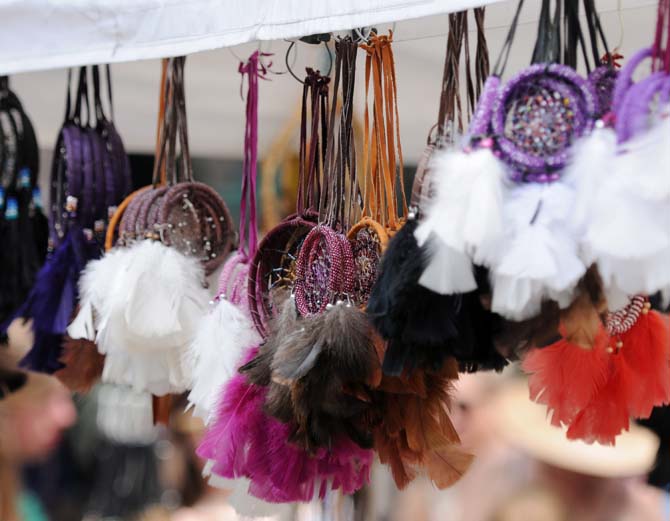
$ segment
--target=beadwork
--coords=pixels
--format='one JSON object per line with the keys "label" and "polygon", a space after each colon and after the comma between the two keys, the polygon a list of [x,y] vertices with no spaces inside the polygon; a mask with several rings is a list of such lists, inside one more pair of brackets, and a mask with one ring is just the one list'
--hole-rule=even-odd
{"label": "beadwork", "polygon": [[638,295],[633,297],[627,306],[619,310],[607,313],[605,321],[607,330],[610,336],[617,336],[626,333],[634,326],[641,314],[647,313],[650,308],[650,304],[644,296]]}

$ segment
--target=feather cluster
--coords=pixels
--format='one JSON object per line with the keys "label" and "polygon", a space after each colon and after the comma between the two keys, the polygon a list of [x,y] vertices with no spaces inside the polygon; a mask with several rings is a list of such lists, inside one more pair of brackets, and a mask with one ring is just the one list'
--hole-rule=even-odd
{"label": "feather cluster", "polygon": [[34,342],[33,346],[20,363],[33,370],[52,373],[63,366],[60,360],[63,337],[75,310],[79,295],[78,284],[79,274],[90,260],[99,258],[101,249],[97,241],[74,222],[63,240],[50,255],[41,270],[37,273],[35,283],[28,297],[15,315],[33,320]]}
{"label": "feather cluster", "polygon": [[425,371],[414,371],[411,376],[396,377],[384,375],[374,394],[375,406],[372,419],[375,447],[382,463],[389,465],[397,487],[403,488],[420,473],[425,473],[438,488],[445,488],[458,481],[468,468],[473,457],[461,448],[458,435],[449,417],[450,395],[454,380],[458,378],[458,365],[454,359],[448,359],[439,372]]}
{"label": "feather cluster", "polygon": [[205,312],[209,294],[203,286],[204,272],[198,260],[154,241],[144,240],[125,248],[113,249],[100,260],[88,264],[81,280],[81,311],[67,332],[73,338],[85,338],[96,343],[99,352],[105,355],[102,381],[131,386],[138,391],[146,391],[156,395],[183,392],[188,386],[190,379],[183,359],[185,351],[195,335],[198,322]]}
{"label": "feather cluster", "polygon": [[[248,382],[244,374],[238,374],[226,384],[218,409],[216,421],[212,423],[197,451],[200,456],[213,461],[210,472],[214,475],[232,479],[241,477],[249,479],[249,493],[268,502],[310,501],[315,498],[323,499],[329,490],[340,490],[346,494],[350,494],[361,488],[368,480],[373,457],[373,452],[360,448],[346,437],[334,440],[331,447],[319,449],[311,453],[290,442],[294,429],[290,424],[281,422],[265,413],[265,404],[268,388]],[[250,347],[246,355],[246,363],[258,357],[258,347]]]}
{"label": "feather cluster", "polygon": [[[566,426],[569,438],[614,445],[617,434],[629,428],[629,418],[648,418],[654,406],[670,403],[670,328],[667,320],[645,303],[631,328],[620,334],[607,327],[607,303],[601,294],[588,291],[586,283],[582,281],[580,295],[568,309],[561,313],[560,340],[546,347],[529,351],[524,358],[522,367],[528,373],[531,398],[548,406],[552,424]],[[586,277],[594,277],[592,270]]]}
{"label": "feather cluster", "polygon": [[242,368],[242,372],[248,372],[250,380],[256,384],[269,386],[266,407],[268,413],[293,426],[291,440],[311,453],[322,447],[330,447],[338,437],[346,436],[363,448],[370,448],[372,444],[370,433],[360,427],[360,419],[370,405],[369,392],[380,376],[380,371],[373,330],[362,312],[348,303],[338,302],[319,316],[303,318],[296,315],[294,298],[286,296],[275,324],[271,325],[271,332],[258,357]]}
{"label": "feather cluster", "polygon": [[493,344],[492,330],[495,326],[495,317],[483,307],[480,297],[480,286],[474,291],[463,294],[442,295],[418,283],[427,263],[427,250],[418,246],[413,233],[419,225],[417,219],[410,219],[392,239],[383,257],[376,282],[372,290],[366,311],[377,331],[387,342],[383,365],[384,374],[399,376],[406,370],[412,371],[419,368],[439,371],[449,357],[455,358],[463,370],[492,369],[502,369],[507,362],[496,350]]}
{"label": "feather cluster", "polygon": [[244,351],[249,346],[258,344],[260,339],[251,321],[243,311],[246,307],[238,307],[221,295],[212,302],[210,311],[198,324],[194,338],[186,350],[184,363],[188,367],[191,378],[190,392],[188,396],[189,407],[194,406],[194,415],[201,418],[207,423],[211,422],[222,385],[235,375]]}
{"label": "feather cluster", "polygon": [[568,175],[554,182],[543,184],[515,184],[509,181],[508,167],[486,147],[470,153],[450,150],[436,153],[431,166],[431,175],[435,182],[435,196],[426,207],[426,216],[414,232],[419,245],[428,246],[428,259],[418,283],[443,295],[455,295],[477,290],[474,266],[487,267],[490,279],[492,292],[491,311],[511,321],[525,321],[537,316],[545,301],[555,301],[563,309],[572,302],[577,284],[588,268],[579,255],[579,244],[568,223],[575,196],[575,190]]}

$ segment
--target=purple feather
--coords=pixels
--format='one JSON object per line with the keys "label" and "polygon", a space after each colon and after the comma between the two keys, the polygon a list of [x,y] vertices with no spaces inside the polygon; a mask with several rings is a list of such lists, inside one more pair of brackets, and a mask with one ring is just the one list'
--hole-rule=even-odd
{"label": "purple feather", "polygon": [[59,361],[62,338],[71,319],[78,299],[78,280],[81,272],[89,260],[99,258],[101,251],[100,247],[96,241],[88,238],[79,225],[72,223],[64,240],[50,256],[37,275],[35,284],[23,306],[18,310],[15,316],[33,319],[33,329],[35,333],[34,345],[21,362],[22,366],[38,371],[51,373],[63,366]]}
{"label": "purple feather", "polygon": [[[250,479],[249,493],[268,502],[281,502],[310,501],[316,497],[324,498],[328,489],[339,489],[346,494],[352,494],[368,482],[373,456],[373,451],[362,449],[348,439],[339,440],[331,449],[321,449],[313,456],[288,441],[292,427],[266,415],[263,410],[267,388],[248,384],[244,375],[238,374],[231,379],[223,389],[217,420],[210,426],[197,451],[199,456],[214,461],[213,473],[228,478],[246,477]],[[248,362],[258,354],[258,347],[253,347],[248,350],[243,363]]]}

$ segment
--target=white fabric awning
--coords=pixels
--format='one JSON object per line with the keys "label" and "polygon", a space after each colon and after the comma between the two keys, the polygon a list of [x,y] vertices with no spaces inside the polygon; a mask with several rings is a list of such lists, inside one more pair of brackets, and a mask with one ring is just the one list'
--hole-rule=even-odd
{"label": "white fabric awning", "polygon": [[299,37],[310,34],[344,30],[456,11],[501,0],[0,0],[0,75],[97,63],[111,63],[189,54],[259,40],[272,40]]}

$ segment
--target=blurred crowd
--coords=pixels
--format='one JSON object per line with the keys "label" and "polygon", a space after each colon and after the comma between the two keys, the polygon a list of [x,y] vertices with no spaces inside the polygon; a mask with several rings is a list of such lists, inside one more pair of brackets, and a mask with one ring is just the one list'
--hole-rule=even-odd
{"label": "blurred crowd", "polygon": [[460,482],[447,491],[439,491],[427,480],[417,480],[402,491],[397,491],[386,468],[375,465],[370,486],[353,497],[330,497],[323,503],[281,506],[263,504],[246,495],[243,483],[210,483],[202,476],[203,464],[194,453],[204,427],[184,410],[184,403],[174,399],[169,427],[156,427],[151,439],[132,444],[120,443],[102,435],[96,424],[100,388],[85,396],[72,396],[55,377],[21,371],[17,363],[32,343],[30,324],[18,320],[13,323],[0,349],[0,521],[221,521],[259,518],[292,521],[651,521],[670,520],[670,497],[665,485],[670,483],[670,417],[666,409],[657,409],[644,427],[633,426],[613,448],[568,441],[544,419],[544,411],[529,401],[524,383],[513,367],[502,374],[482,373],[461,376],[454,394],[451,415],[464,444],[477,458]]}

